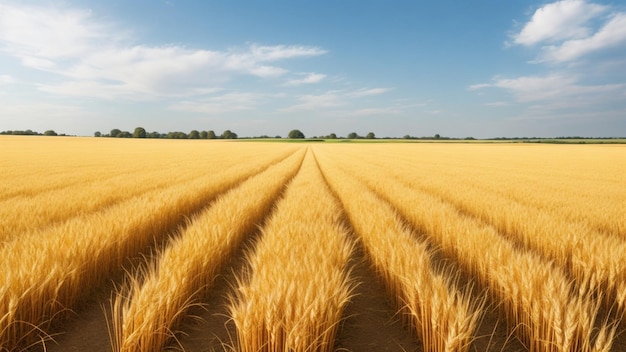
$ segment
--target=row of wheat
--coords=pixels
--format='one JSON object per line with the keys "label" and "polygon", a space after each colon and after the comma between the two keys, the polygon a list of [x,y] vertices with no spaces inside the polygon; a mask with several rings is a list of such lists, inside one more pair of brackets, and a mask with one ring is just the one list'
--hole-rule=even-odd
{"label": "row of wheat", "polygon": [[[240,152],[236,145],[219,144],[208,150],[192,150],[180,149],[181,156],[171,160],[155,158],[153,153],[160,153],[163,146],[148,140],[148,143],[136,144],[131,151],[125,149],[133,146],[124,144],[110,147],[100,152],[92,150],[90,158],[85,159],[84,155],[65,155],[56,163],[63,163],[63,167],[59,167],[56,176],[51,178],[42,177],[32,180],[12,173],[11,169],[3,170],[3,176],[9,180],[5,186],[9,189],[17,189],[16,183],[37,190],[36,194],[19,194],[0,201],[0,244],[19,238],[27,232],[36,232],[51,224],[61,222],[73,217],[99,211],[104,208],[150,191],[174,184],[184,183],[196,178],[206,176],[207,166],[195,162],[198,158],[209,160],[214,167],[224,169],[242,161],[236,155],[246,155]],[[44,139],[40,146],[48,152],[62,152],[67,146],[56,144],[48,144],[54,141]],[[90,145],[98,145],[99,139],[89,144],[83,139],[71,140],[72,144],[76,143],[75,147]],[[35,164],[28,167],[22,166],[21,170],[28,169],[32,175],[39,175],[39,165]],[[146,150],[144,156],[136,148],[160,146],[154,150]],[[9,158],[19,165],[17,155]],[[62,188],[56,183],[62,182]],[[71,166],[76,163],[82,166]]]}
{"label": "row of wheat", "polygon": [[245,165],[235,166],[183,184],[176,184],[162,190],[155,190],[122,202],[96,213],[74,217],[65,222],[54,224],[40,231],[23,236],[17,241],[11,241],[0,248],[0,266],[9,269],[0,274],[0,350],[14,350],[37,341],[45,335],[49,322],[60,317],[114,272],[120,269],[126,259],[135,256],[146,247],[163,238],[189,215],[205,206],[215,196],[291,154],[291,149],[275,149],[274,153],[250,161],[249,153],[232,157],[236,160],[245,161]]}
{"label": "row of wheat", "polygon": [[[481,178],[474,175],[469,177],[462,174],[454,176],[454,180],[459,180],[460,185],[455,187],[450,184],[450,178],[424,175],[413,164],[396,162],[387,175],[414,188],[425,190],[451,203],[464,212],[494,226],[499,232],[556,262],[574,278],[574,284],[581,296],[591,295],[602,297],[609,307],[616,302],[620,314],[626,316],[626,270],[623,270],[626,262],[626,241],[618,234],[607,234],[598,230],[583,219],[569,219],[566,213],[552,211],[514,200],[507,194],[503,195],[490,191],[494,186],[471,187],[472,184],[480,182]],[[390,163],[380,158],[369,158],[369,163],[383,167],[391,167]],[[544,192],[544,197],[558,198],[560,193]],[[459,192],[459,186],[463,184],[463,191]],[[496,211],[504,208],[507,211]]]}
{"label": "row of wheat", "polygon": [[469,290],[460,290],[452,279],[458,276],[446,270],[445,274],[435,273],[432,255],[426,243],[416,239],[413,233],[402,223],[395,210],[352,176],[341,171],[324,157],[323,153],[319,153],[319,161],[327,180],[341,200],[353,227],[360,239],[372,265],[382,278],[398,308],[402,310],[419,337],[424,351],[434,352],[445,351],[469,351],[481,315],[482,304],[480,300],[473,303]]}
{"label": "row of wheat", "polygon": [[459,213],[456,208],[434,196],[429,195],[398,183],[388,182],[389,170],[373,167],[367,168],[343,155],[335,158],[330,167],[342,168],[364,181],[382,197],[388,201],[417,229],[421,231],[442,248],[443,252],[466,268],[484,287],[489,288],[494,300],[501,304],[502,310],[510,326],[531,351],[609,351],[615,329],[610,324],[599,322],[600,329],[595,328],[598,306],[592,299],[573,294],[574,290],[565,272],[537,255],[516,249],[514,244],[504,239],[493,227],[475,219]]}
{"label": "row of wheat", "polygon": [[[519,203],[508,198],[480,190],[468,188],[462,192],[454,191],[441,182],[428,180],[432,183],[428,188],[433,193],[439,195],[466,213],[476,217],[487,223],[492,224],[499,232],[553,260],[566,270],[574,278],[574,282],[581,295],[591,295],[604,296],[609,304],[616,301],[622,314],[626,314],[626,272],[623,267],[626,262],[626,241],[616,236],[606,235],[591,228],[583,222],[573,221],[564,221],[562,217],[531,206]],[[414,178],[403,172],[411,168],[400,167],[393,171],[397,178],[415,187],[420,187]],[[493,210],[506,208],[506,212]]]}
{"label": "row of wheat", "polygon": [[449,188],[463,187],[463,189],[474,188],[478,191],[506,197],[526,205],[530,205],[561,219],[583,223],[600,232],[617,235],[626,238],[626,217],[622,216],[626,211],[626,188],[622,186],[626,180],[626,153],[623,146],[554,146],[505,145],[489,146],[471,145],[421,146],[417,150],[412,148],[376,148],[369,153],[353,148],[352,154],[369,162],[385,161],[384,157],[393,152],[394,167],[401,164],[412,166],[410,174],[428,181],[436,174],[438,181],[445,180]]}
{"label": "row of wheat", "polygon": [[132,279],[116,298],[113,311],[114,351],[153,351],[162,350],[173,334],[179,321],[190,306],[198,303],[203,292],[210,286],[223,264],[229,260],[235,250],[240,247],[246,235],[250,234],[266,214],[284,186],[297,171],[302,161],[303,153],[299,151],[286,160],[251,178],[222,196],[203,212],[191,219],[188,227],[159,254],[157,262],[139,271],[139,276]]}
{"label": "row of wheat", "polygon": [[327,187],[310,153],[306,158],[299,173],[290,184],[275,210],[262,230],[262,236],[247,257],[250,273],[241,278],[230,308],[231,315],[237,330],[237,347],[239,351],[333,351],[335,337],[344,308],[349,301],[353,285],[348,275],[348,263],[353,247],[341,222],[341,209]]}
{"label": "row of wheat", "polygon": [[[266,218],[257,243],[248,252],[246,268],[235,284],[229,308],[237,339],[233,348],[243,351],[331,351],[344,310],[357,284],[349,275],[349,259],[354,248],[344,215],[406,322],[419,338],[425,351],[468,351],[485,302],[455,281],[457,265],[479,289],[485,289],[508,326],[532,352],[610,351],[617,326],[600,319],[601,302],[620,305],[621,320],[626,312],[626,232],[626,217],[618,216],[626,206],[625,174],[626,156],[618,147],[586,147],[578,160],[569,155],[573,147],[454,145],[319,145],[303,148],[288,144],[206,143],[159,141],[61,139],[10,139],[0,139],[9,150],[0,157],[0,265],[7,270],[0,274],[0,352],[19,350],[46,338],[50,322],[58,320],[132,259],[157,242],[165,246],[130,275],[112,302],[112,342],[114,351],[162,350],[166,347],[190,305],[198,304],[222,266]],[[438,269],[433,263],[432,249],[440,248],[448,267]],[[55,155],[73,155],[62,162]],[[52,147],[65,140],[59,149]]]}

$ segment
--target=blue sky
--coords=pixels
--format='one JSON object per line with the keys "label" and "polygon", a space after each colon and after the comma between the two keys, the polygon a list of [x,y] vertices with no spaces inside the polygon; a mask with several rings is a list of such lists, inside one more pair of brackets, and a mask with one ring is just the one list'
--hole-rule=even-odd
{"label": "blue sky", "polygon": [[232,130],[242,136],[285,135],[292,129],[301,129],[307,136],[373,132],[378,136],[441,136],[483,138],[505,136],[626,136],[626,4],[620,1],[565,0],[556,2],[536,1],[332,1],[74,1],[4,1],[0,2],[0,130],[54,130],[61,133],[87,135],[116,128],[131,131],[139,125],[149,131]]}

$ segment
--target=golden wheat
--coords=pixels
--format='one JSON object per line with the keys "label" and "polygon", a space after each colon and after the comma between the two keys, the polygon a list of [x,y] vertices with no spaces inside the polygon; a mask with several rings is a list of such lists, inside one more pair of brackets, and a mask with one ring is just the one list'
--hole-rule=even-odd
{"label": "golden wheat", "polygon": [[[599,306],[592,299],[570,294],[574,291],[566,274],[548,262],[531,253],[516,250],[513,244],[503,239],[493,227],[458,213],[457,209],[437,198],[417,191],[401,184],[384,182],[389,178],[389,170],[375,167],[366,168],[343,155],[334,164],[363,180],[382,197],[391,203],[413,226],[427,234],[449,257],[454,257],[479,279],[483,287],[489,287],[496,300],[501,302],[508,322],[515,325],[516,332],[532,351],[592,351],[594,341],[601,341],[595,337],[602,334],[613,336],[615,329],[606,324],[601,324],[600,333],[593,329]],[[605,348],[609,348],[613,339],[607,339]]]}
{"label": "golden wheat", "polygon": [[[626,276],[623,265],[626,261],[626,241],[619,236],[612,236],[597,230],[591,223],[556,210],[551,211],[512,199],[509,195],[515,193],[499,194],[486,187],[464,187],[461,193],[457,187],[450,187],[451,179],[468,186],[479,182],[486,177],[478,177],[474,174],[468,177],[464,172],[445,178],[422,175],[411,163],[395,163],[387,174],[415,189],[425,190],[451,203],[465,213],[478,218],[485,222],[494,226],[499,232],[555,261],[574,277],[580,296],[595,295],[603,298],[609,306],[616,302],[622,314],[626,315],[626,306],[622,297],[626,296],[625,288]],[[384,167],[392,167],[383,159],[370,159],[370,163]],[[626,205],[626,195],[621,202],[617,202],[616,206]],[[561,198],[558,193],[546,192],[554,198]],[[616,188],[616,193],[626,194],[623,189]],[[626,218],[622,216],[613,220],[618,221]],[[528,190],[518,185],[515,189]],[[506,211],[494,211],[494,209],[506,209]]]}
{"label": "golden wheat", "polygon": [[112,319],[120,319],[113,324],[118,327],[115,346],[117,351],[152,351],[161,350],[172,336],[172,332],[189,306],[198,302],[198,297],[211,283],[223,264],[231,257],[235,249],[241,245],[245,235],[249,234],[268,211],[284,185],[297,171],[304,154],[299,152],[281,163],[257,175],[223,195],[202,213],[190,220],[189,226],[158,255],[158,262],[140,272],[140,277],[134,279],[126,289],[119,293],[116,299],[114,311],[121,312]]}
{"label": "golden wheat", "polygon": [[[241,350],[332,350],[337,327],[354,285],[346,273],[352,245],[343,222],[344,213],[320,175],[319,166],[341,201],[352,226],[369,259],[426,349],[466,351],[480,304],[458,289],[452,269],[433,268],[428,248],[440,248],[441,255],[463,269],[479,288],[486,288],[506,323],[531,351],[610,351],[616,327],[626,317],[626,216],[626,147],[489,144],[315,144],[307,145],[320,158],[318,167],[310,154],[270,216],[255,249],[248,254],[249,270],[238,274],[239,282],[230,307]],[[134,275],[113,309],[114,349],[160,350],[172,335],[187,306],[199,303],[198,298],[222,263],[251,231],[294,170],[286,165],[295,163],[307,144],[248,143],[221,141],[192,141],[0,136],[0,264],[5,269],[0,275],[0,351],[20,350],[46,336],[51,321],[59,321],[87,295],[155,243],[168,245]],[[197,254],[219,238],[226,239],[209,255]],[[602,303],[620,307],[609,306],[616,325],[599,312]],[[168,243],[168,235],[186,222],[188,227]],[[226,206],[235,203],[235,194],[244,196],[234,208]],[[190,241],[200,247],[192,255]],[[250,186],[264,178],[263,186]]]}
{"label": "golden wheat", "polygon": [[[273,153],[253,161],[247,159],[245,166],[232,167],[209,177],[202,177],[186,183],[174,185],[163,190],[155,190],[108,208],[98,213],[75,217],[69,221],[57,224],[10,242],[0,248],[0,262],[3,268],[9,268],[0,278],[0,346],[10,350],[31,341],[47,329],[48,324],[89,293],[89,289],[98,286],[109,275],[120,267],[126,259],[137,254],[183,221],[185,217],[205,205],[211,198],[283,158],[294,149],[275,149]],[[246,160],[249,156],[241,153],[235,160]]]}
{"label": "golden wheat", "polygon": [[480,319],[482,306],[480,302],[472,303],[469,291],[461,292],[453,281],[454,275],[441,275],[434,272],[431,254],[427,248],[427,244],[416,240],[413,235],[403,224],[391,207],[356,180],[322,157],[324,153],[317,153],[321,167],[328,181],[341,200],[353,227],[358,235],[375,269],[382,277],[398,306],[410,317],[409,321],[420,338],[424,351],[436,352],[443,351],[469,351],[474,332]]}
{"label": "golden wheat", "polygon": [[237,330],[238,348],[241,351],[333,351],[335,335],[345,306],[349,300],[352,288],[347,271],[347,265],[353,246],[341,224],[341,210],[325,184],[312,156],[309,152],[300,171],[291,183],[262,231],[262,236],[248,257],[250,277],[240,279],[240,284],[230,306],[231,315]]}

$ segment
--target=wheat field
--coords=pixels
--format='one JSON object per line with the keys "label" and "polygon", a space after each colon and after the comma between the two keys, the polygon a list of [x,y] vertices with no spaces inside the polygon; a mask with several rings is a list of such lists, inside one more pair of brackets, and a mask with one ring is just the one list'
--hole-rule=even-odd
{"label": "wheat field", "polygon": [[459,351],[530,352],[625,351],[626,343],[626,145],[586,145],[398,143],[286,143],[246,141],[169,140],[10,136],[0,138],[0,351],[321,351]]}

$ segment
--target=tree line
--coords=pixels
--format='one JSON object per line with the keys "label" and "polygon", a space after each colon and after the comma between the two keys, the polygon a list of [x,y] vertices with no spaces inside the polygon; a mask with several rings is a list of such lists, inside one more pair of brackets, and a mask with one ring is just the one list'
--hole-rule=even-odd
{"label": "tree line", "polygon": [[[94,133],[95,137],[133,138],[155,138],[178,139],[238,139],[238,134],[229,130],[225,130],[221,135],[217,135],[213,130],[203,131],[193,130],[188,133],[176,131],[166,133],[152,132],[148,132],[142,127],[137,127],[132,133],[128,131],[123,131],[119,129],[113,129],[107,134],[102,134],[99,130]],[[343,138],[352,139],[376,139],[375,133],[370,132],[364,136],[360,136],[356,132],[352,132],[345,137],[338,136],[334,133],[330,133],[329,135],[313,136],[312,139],[339,139]],[[302,139],[306,138],[305,133],[295,128],[288,133],[287,138],[294,139]],[[248,138],[283,138],[279,135],[272,137],[265,135]]]}
{"label": "tree line", "polygon": [[65,136],[65,134],[59,134],[57,133],[53,130],[47,130],[43,133],[41,133],[28,129],[26,130],[12,130],[2,131],[1,130],[0,135],[27,135],[48,136]]}
{"label": "tree line", "polygon": [[94,133],[94,137],[134,138],[155,138],[178,139],[237,139],[238,135],[230,130],[225,130],[221,135],[217,135],[213,130],[205,131],[192,130],[188,133],[176,131],[165,133],[160,133],[155,131],[151,132],[147,132],[143,127],[137,127],[132,133],[118,129],[113,129],[107,134],[102,134],[99,130]]}

